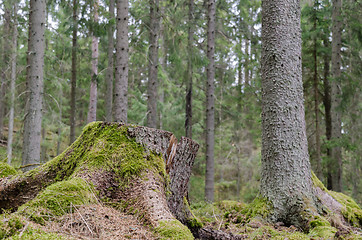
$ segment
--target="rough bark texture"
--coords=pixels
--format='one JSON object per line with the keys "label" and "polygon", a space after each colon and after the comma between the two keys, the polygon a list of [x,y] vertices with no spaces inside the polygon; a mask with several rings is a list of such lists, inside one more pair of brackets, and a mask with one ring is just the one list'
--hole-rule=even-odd
{"label": "rough bark texture", "polygon": [[[79,171],[74,176],[83,178],[93,182],[101,196],[120,202],[121,200],[134,203],[140,210],[145,211],[145,219],[155,227],[159,220],[169,220],[175,217],[180,221],[184,223],[191,218],[190,213],[184,200],[187,195],[187,186],[191,174],[191,170],[199,145],[190,139],[182,137],[179,144],[173,134],[169,132],[151,128],[139,126],[127,126],[127,137],[142,145],[147,156],[149,151],[162,155],[165,162],[165,170],[170,175],[170,180],[168,189],[170,193],[166,196],[165,190],[166,179],[161,179],[157,173],[149,169],[145,170],[146,177],[137,177],[132,180],[132,184],[120,191],[119,184],[116,180],[114,171],[98,170],[100,171],[87,171],[87,165],[79,165],[83,156],[90,151],[96,151],[97,147],[97,136],[101,135],[103,130],[112,127],[117,130],[126,125],[122,124],[99,122],[95,122],[64,152],[56,158],[39,168],[13,178],[0,179],[0,209],[5,210],[10,208],[14,210],[21,205],[32,199],[43,189],[53,183],[67,178],[73,174],[76,169]],[[89,136],[92,129],[98,129],[95,131]],[[113,191],[109,190],[112,186]]]}
{"label": "rough bark texture", "polygon": [[116,51],[116,65],[115,88],[115,95],[114,104],[115,112],[114,116],[116,122],[127,122],[127,117],[128,101],[127,97],[128,91],[128,53],[129,49],[128,44],[128,0],[124,0],[120,1],[117,1],[117,28]]}
{"label": "rough bark texture", "polygon": [[214,57],[215,49],[215,0],[208,0],[208,19],[207,42],[208,40],[207,49],[207,55],[209,62],[207,69],[207,74],[206,99],[207,97],[206,106],[206,163],[205,186],[205,197],[207,201],[212,202],[214,201],[214,124],[214,92],[215,88],[214,84],[215,72],[215,61]]}
{"label": "rough bark texture", "polygon": [[75,140],[75,133],[76,117],[75,119],[76,113],[76,92],[77,70],[77,30],[78,26],[77,17],[77,8],[78,4],[77,0],[73,0],[73,18],[72,45],[72,54],[71,75],[71,94],[70,99],[71,97],[70,104],[70,144],[72,144]]}
{"label": "rough bark texture", "polygon": [[[92,73],[90,87],[90,92],[88,113],[87,120],[88,123],[94,121],[96,121],[97,99],[97,92],[98,70],[98,58],[99,54],[98,41],[98,37],[96,36],[94,31],[93,30],[92,37],[92,43],[91,47],[92,55]],[[98,24],[98,16],[99,0],[95,0],[94,2],[93,9],[93,20],[95,24]]]}
{"label": "rough bark texture", "polygon": [[341,78],[341,49],[342,43],[341,36],[342,32],[341,9],[342,7],[341,0],[333,0],[332,21],[332,76],[333,80],[331,82],[331,140],[336,142],[336,144],[331,150],[331,176],[332,190],[337,191],[342,191],[342,157],[341,148],[338,142],[341,137],[341,124],[342,126],[341,117],[341,112],[339,108],[341,101]]}
{"label": "rough bark texture", "polygon": [[13,6],[14,12],[13,18],[14,24],[13,23],[12,42],[11,63],[10,91],[10,105],[9,116],[8,131],[7,152],[7,162],[10,166],[12,158],[12,146],[13,138],[14,120],[15,90],[16,74],[16,70],[17,48],[17,40],[18,36],[17,25],[17,3],[14,3],[14,8]]}
{"label": "rough bark texture", "polygon": [[155,128],[157,125],[157,104],[158,96],[157,98],[158,72],[158,49],[159,27],[159,0],[149,0],[150,8],[149,41],[150,46],[149,47],[148,62],[149,60],[148,79],[148,87],[147,92],[148,96],[147,109],[147,126]]}
{"label": "rough bark texture", "polygon": [[193,57],[193,24],[194,0],[189,0],[188,7],[189,5],[188,20],[188,60],[187,65],[186,84],[187,82],[186,91],[186,110],[185,131],[185,136],[191,138],[192,138],[192,97],[193,75],[193,61],[192,63]]}
{"label": "rough bark texture", "polygon": [[39,164],[40,156],[41,131],[42,113],[43,87],[43,75],[45,42],[44,38],[45,24],[45,18],[46,2],[43,0],[31,0],[30,3],[29,26],[28,55],[27,81],[28,101],[26,108],[26,113],[24,125],[23,147],[22,160],[22,166],[26,165],[31,165],[22,169],[25,171],[30,170]]}
{"label": "rough bark texture", "polygon": [[274,208],[271,220],[303,227],[305,223],[301,214],[308,200],[312,207],[314,203],[314,195],[312,190],[311,171],[308,153],[304,114],[301,60],[300,6],[298,0],[280,0],[276,1],[264,0],[262,4],[262,55],[261,59],[262,69],[262,163],[261,196],[270,201]]}
{"label": "rough bark texture", "polygon": [[[106,76],[106,94],[105,99],[106,117],[106,121],[111,122],[112,120],[112,114],[113,94],[113,90],[114,68],[114,60],[113,62],[114,56],[114,36],[113,38],[114,32],[114,24],[110,24],[108,28],[108,66]],[[114,0],[110,0],[109,5],[109,11],[110,21],[113,21],[114,17],[114,7],[115,3]]]}

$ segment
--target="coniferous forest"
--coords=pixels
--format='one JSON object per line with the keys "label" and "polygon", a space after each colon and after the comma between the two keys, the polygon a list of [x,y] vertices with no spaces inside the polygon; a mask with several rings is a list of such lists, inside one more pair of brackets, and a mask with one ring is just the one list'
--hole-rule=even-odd
{"label": "coniferous forest", "polygon": [[[223,239],[362,239],[362,91],[362,5],[360,1],[322,0],[153,0],[146,1],[119,0],[0,0],[0,11],[0,217],[0,239]],[[90,209],[94,209],[94,215],[117,219],[113,221],[131,228],[127,234],[89,216]],[[53,196],[56,191],[73,193],[64,201]],[[144,200],[145,196],[162,201]],[[151,187],[156,196],[147,191]]]}

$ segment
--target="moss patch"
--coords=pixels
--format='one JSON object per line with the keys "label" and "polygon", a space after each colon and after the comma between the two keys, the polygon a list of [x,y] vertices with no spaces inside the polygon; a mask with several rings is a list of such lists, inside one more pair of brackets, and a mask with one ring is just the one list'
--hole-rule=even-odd
{"label": "moss patch", "polygon": [[19,208],[18,212],[27,216],[33,221],[40,224],[45,224],[45,222],[56,217],[73,212],[75,206],[81,205],[85,205],[97,202],[97,201],[93,187],[84,180],[80,178],[73,178],[73,179],[56,183],[48,187],[42,192],[34,199],[23,205]]}
{"label": "moss patch", "polygon": [[0,177],[6,177],[12,175],[16,175],[17,173],[17,171],[11,166],[6,163],[0,161]]}
{"label": "moss patch", "polygon": [[342,193],[338,192],[328,191],[328,193],[340,203],[343,205],[342,211],[342,214],[347,221],[351,224],[356,227],[362,227],[362,211],[361,209],[355,201],[350,197]]}
{"label": "moss patch", "polygon": [[272,206],[270,202],[267,199],[258,197],[256,198],[255,198],[253,202],[246,206],[242,211],[242,213],[246,215],[246,217],[250,219],[256,217],[256,216],[260,216],[265,219],[268,217],[272,210]]}
{"label": "moss patch", "polygon": [[176,220],[172,220],[170,221],[160,221],[159,225],[155,230],[161,237],[161,239],[184,240],[193,240],[194,238],[192,234],[189,229],[178,221]]}

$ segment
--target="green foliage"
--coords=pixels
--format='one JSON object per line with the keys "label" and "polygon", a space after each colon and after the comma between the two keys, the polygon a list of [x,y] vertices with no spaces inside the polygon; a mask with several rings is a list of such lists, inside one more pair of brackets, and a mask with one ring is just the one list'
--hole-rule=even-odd
{"label": "green foliage", "polygon": [[176,220],[163,220],[165,221],[160,221],[159,226],[154,230],[161,235],[161,239],[167,240],[165,239],[176,240],[193,240],[194,238],[192,234],[189,229],[178,221]]}

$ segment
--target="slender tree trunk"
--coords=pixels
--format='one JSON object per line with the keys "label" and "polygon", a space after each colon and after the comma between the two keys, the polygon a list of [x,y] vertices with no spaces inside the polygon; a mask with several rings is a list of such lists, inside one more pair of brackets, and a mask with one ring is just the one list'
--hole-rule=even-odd
{"label": "slender tree trunk", "polygon": [[127,117],[128,101],[127,97],[128,91],[128,53],[129,49],[128,42],[128,0],[123,0],[121,1],[117,1],[117,28],[116,51],[116,65],[115,88],[115,121],[127,123]]}
{"label": "slender tree trunk", "polygon": [[9,32],[10,32],[11,12],[9,6],[8,8],[8,4],[4,4],[4,19],[3,36],[4,40],[3,49],[3,63],[1,75],[0,90],[0,140],[3,136],[3,132],[4,122],[6,104],[5,102],[6,88],[6,84],[8,76],[7,71],[9,64],[9,58],[10,40],[10,36],[8,36]]}
{"label": "slender tree trunk", "polygon": [[331,133],[331,140],[336,142],[335,146],[331,148],[331,164],[332,170],[331,174],[332,190],[337,191],[342,191],[342,156],[340,144],[338,142],[341,137],[341,113],[339,108],[341,101],[341,45],[342,45],[341,38],[342,29],[341,12],[342,5],[340,0],[333,0],[332,21],[332,75],[333,81],[331,81],[331,126],[332,124]]}
{"label": "slender tree trunk", "polygon": [[208,0],[208,12],[207,49],[207,55],[209,62],[207,68],[206,105],[206,163],[205,186],[205,195],[206,201],[210,202],[214,202],[214,127],[215,123],[214,118],[214,95],[215,61],[214,57],[215,49],[215,10],[215,0]]}
{"label": "slender tree trunk", "polygon": [[71,76],[71,92],[70,121],[70,144],[72,144],[75,140],[75,133],[76,113],[76,90],[77,68],[77,31],[78,27],[77,16],[78,10],[77,12],[78,2],[77,0],[73,0],[73,22],[72,43],[72,55]]}
{"label": "slender tree trunk", "polygon": [[[113,38],[114,32],[114,24],[110,24],[108,28],[108,65],[106,79],[106,97],[105,101],[106,115],[106,121],[111,122],[112,120],[112,114],[113,94],[113,90],[114,68],[114,60],[113,62],[114,56],[114,36]],[[115,16],[114,13],[114,8],[115,2],[114,0],[110,0],[109,7],[109,11],[110,17],[109,21],[112,22]]]}
{"label": "slender tree trunk", "polygon": [[[92,72],[90,88],[90,96],[88,112],[87,120],[88,124],[90,122],[96,121],[97,99],[97,92],[98,70],[98,59],[99,53],[98,42],[98,38],[95,34],[95,32],[93,29],[92,36],[92,43],[91,47],[92,55]],[[94,24],[98,24],[98,16],[99,0],[95,0],[94,2],[93,9],[93,16]]]}
{"label": "slender tree trunk", "polygon": [[194,0],[189,0],[188,27],[188,60],[187,65],[186,84],[187,82],[186,91],[186,112],[185,129],[185,133],[186,137],[192,138],[192,99],[193,77],[193,23],[194,25],[193,18]]}
{"label": "slender tree trunk", "polygon": [[41,133],[42,113],[43,87],[44,56],[45,42],[44,36],[45,28],[45,20],[46,2],[43,0],[30,0],[29,29],[28,52],[27,84],[28,98],[28,103],[26,107],[26,113],[24,125],[23,150],[22,159],[22,165],[27,167],[22,168],[24,171],[31,170],[39,164],[40,158]]}
{"label": "slender tree trunk", "polygon": [[[322,176],[321,157],[321,149],[320,136],[319,115],[319,92],[318,87],[319,83],[318,79],[318,75],[317,54],[317,40],[315,36],[314,39],[314,47],[313,51],[314,65],[314,77],[313,75],[314,85],[315,115],[315,126],[316,130],[315,134],[316,142],[316,160],[317,166],[316,173],[318,178],[322,180],[323,174]],[[316,31],[317,25],[317,17],[315,16],[314,26],[314,30]]]}
{"label": "slender tree trunk", "polygon": [[150,45],[149,50],[149,56],[148,62],[149,60],[148,81],[148,88],[147,93],[148,93],[147,116],[147,126],[154,128],[156,128],[157,124],[157,104],[158,96],[157,98],[158,72],[158,49],[159,27],[159,0],[150,0],[149,5],[150,3],[150,23],[149,27],[150,31],[149,42]]}
{"label": "slender tree trunk", "polygon": [[302,214],[306,207],[307,201],[311,209],[315,206],[311,177],[311,171],[309,159],[304,115],[303,94],[301,54],[300,5],[299,0],[281,0],[277,1],[262,0],[262,55],[261,59],[262,75],[262,163],[261,196],[270,201],[273,206],[273,211],[271,215],[271,220],[277,222],[283,222],[287,225],[293,225],[303,228],[306,222]]}
{"label": "slender tree trunk", "polygon": [[[331,141],[331,127],[332,129],[331,122],[331,89],[329,80],[330,64],[330,56],[328,52],[327,50],[323,57],[324,59],[324,69],[323,76],[324,94],[323,101],[325,112],[325,119],[326,133],[326,137],[327,141]],[[331,190],[332,188],[332,181],[331,183],[332,178],[331,173],[332,171],[330,163],[327,166],[327,188]],[[323,39],[324,47],[329,50],[330,44],[327,36],[324,36]],[[328,162],[330,162],[331,156],[331,152],[329,147],[327,147],[327,150]]]}
{"label": "slender tree trunk", "polygon": [[[166,1],[164,1],[160,3],[160,33],[160,37],[161,41],[160,46],[161,47],[160,62],[161,68],[164,74],[167,75],[167,38],[166,34],[165,25],[162,20],[165,13],[166,3],[167,5]],[[164,80],[164,78],[162,78],[158,79],[159,83],[158,82],[159,98],[159,102],[161,106],[163,106],[165,97]],[[157,128],[159,129],[163,129],[163,109],[159,109],[158,112],[158,124]]]}
{"label": "slender tree trunk", "polygon": [[10,166],[12,158],[12,144],[13,140],[14,118],[15,95],[16,71],[17,51],[17,40],[18,36],[17,25],[17,4],[15,1],[13,9],[14,10],[13,21],[13,30],[12,43],[11,64],[11,71],[10,92],[10,105],[9,118],[8,131],[7,152],[7,162]]}

